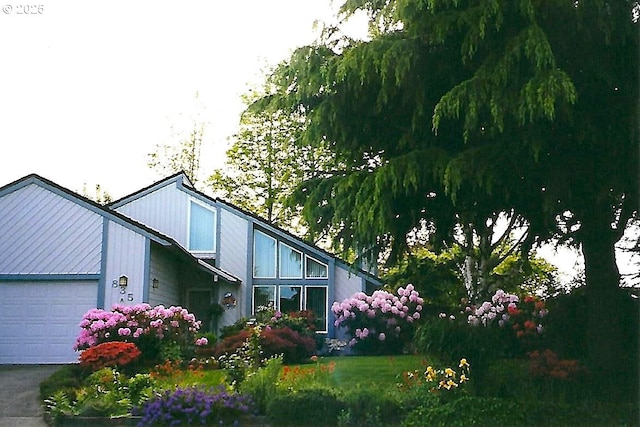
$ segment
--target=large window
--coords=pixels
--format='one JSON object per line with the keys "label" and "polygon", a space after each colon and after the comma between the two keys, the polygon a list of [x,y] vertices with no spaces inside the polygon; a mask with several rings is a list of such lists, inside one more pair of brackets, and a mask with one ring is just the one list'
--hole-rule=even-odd
{"label": "large window", "polygon": [[259,230],[255,230],[253,244],[253,288],[252,315],[264,309],[272,309],[287,313],[303,310],[312,311],[316,317],[316,332],[328,333],[328,300],[329,268],[327,264],[303,252],[302,248],[296,248],[294,244],[282,241]]}
{"label": "large window", "polygon": [[214,211],[192,201],[190,204],[189,241],[188,245],[190,251],[199,252],[215,252],[215,228],[216,220]]}
{"label": "large window", "polygon": [[311,285],[253,285],[253,314],[266,309],[270,309],[277,310],[283,313],[288,313],[303,310],[310,310],[316,317],[316,332],[327,333],[327,313],[328,305],[327,286]]}
{"label": "large window", "polygon": [[254,263],[253,274],[255,278],[276,278],[276,239],[273,238],[257,230],[254,235]]}

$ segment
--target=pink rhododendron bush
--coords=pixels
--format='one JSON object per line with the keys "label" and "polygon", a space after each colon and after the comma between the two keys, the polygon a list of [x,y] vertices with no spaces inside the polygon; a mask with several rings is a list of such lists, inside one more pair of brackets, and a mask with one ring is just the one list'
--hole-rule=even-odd
{"label": "pink rhododendron bush", "polygon": [[382,290],[377,290],[371,295],[359,292],[341,302],[334,302],[331,309],[336,318],[334,325],[345,329],[350,339],[349,345],[359,354],[401,354],[410,341],[414,330],[414,323],[420,319],[423,301],[411,283],[406,288],[400,287],[395,294]]}
{"label": "pink rhododendron bush", "polygon": [[195,316],[182,307],[174,306],[167,308],[161,305],[153,307],[148,304],[139,304],[130,306],[115,304],[110,311],[99,309],[91,309],[84,315],[80,325],[81,330],[76,342],[75,349],[81,351],[106,342],[118,341],[135,343],[141,351],[144,359],[149,362],[153,362],[159,359],[178,359],[187,357],[196,344],[196,334],[200,327],[200,322],[196,320]]}

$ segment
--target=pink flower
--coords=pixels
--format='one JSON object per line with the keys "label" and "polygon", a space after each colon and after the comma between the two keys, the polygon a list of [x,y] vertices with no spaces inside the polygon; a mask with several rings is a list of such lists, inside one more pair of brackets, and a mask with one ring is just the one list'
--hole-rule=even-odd
{"label": "pink flower", "polygon": [[118,335],[123,336],[130,336],[131,334],[131,329],[127,328],[119,328],[118,331]]}
{"label": "pink flower", "polygon": [[198,346],[206,346],[208,343],[208,339],[205,337],[201,337],[195,341],[195,345]]}

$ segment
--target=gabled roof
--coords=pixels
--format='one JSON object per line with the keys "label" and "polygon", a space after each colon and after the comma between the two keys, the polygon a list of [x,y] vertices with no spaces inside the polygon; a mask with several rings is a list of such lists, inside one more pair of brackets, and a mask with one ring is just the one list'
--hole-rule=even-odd
{"label": "gabled roof", "polygon": [[203,266],[198,259],[172,238],[129,217],[115,210],[94,201],[36,174],[30,174],[0,188],[0,197],[18,190],[28,185],[35,184],[47,189],[67,199],[140,234],[149,238],[153,241],[166,247],[172,247],[195,264],[199,268],[211,273],[217,274],[232,283],[241,283],[240,279],[216,267],[208,265]]}
{"label": "gabled roof", "polygon": [[[326,257],[331,258],[348,269],[353,269],[352,265],[333,254],[314,244],[303,241],[301,238],[288,231],[257,215],[220,198],[210,196],[196,189],[194,185],[187,176],[185,172],[181,171],[158,181],[142,189],[121,198],[109,204],[110,208],[115,209],[166,186],[174,183],[185,191],[199,198],[214,204],[223,206],[228,209],[236,212],[245,217],[250,218],[262,227],[266,229],[296,242],[300,245]],[[356,273],[379,285],[383,284],[378,277],[358,267]]]}

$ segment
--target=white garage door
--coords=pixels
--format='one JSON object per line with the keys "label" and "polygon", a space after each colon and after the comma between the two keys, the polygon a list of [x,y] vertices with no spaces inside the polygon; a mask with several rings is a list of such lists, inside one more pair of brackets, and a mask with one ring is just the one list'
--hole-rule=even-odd
{"label": "white garage door", "polygon": [[79,329],[78,325],[86,311],[96,306],[97,298],[97,281],[55,281],[53,282],[0,282],[0,364],[47,364],[77,362],[78,355],[73,348]]}

